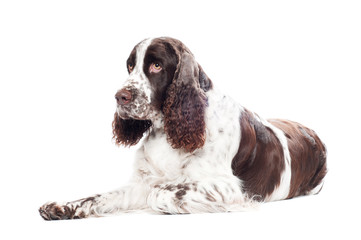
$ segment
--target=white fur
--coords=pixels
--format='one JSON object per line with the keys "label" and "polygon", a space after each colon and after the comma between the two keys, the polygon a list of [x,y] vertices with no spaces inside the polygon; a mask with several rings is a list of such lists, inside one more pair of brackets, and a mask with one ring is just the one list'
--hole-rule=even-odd
{"label": "white fur", "polygon": [[150,104],[151,97],[151,93],[150,84],[143,70],[144,60],[145,55],[147,49],[151,43],[153,39],[149,38],[150,39],[146,39],[140,43],[137,49],[137,55],[136,64],[128,79],[132,79],[137,83],[139,83],[139,90],[143,91],[145,94],[147,98],[148,104]]}

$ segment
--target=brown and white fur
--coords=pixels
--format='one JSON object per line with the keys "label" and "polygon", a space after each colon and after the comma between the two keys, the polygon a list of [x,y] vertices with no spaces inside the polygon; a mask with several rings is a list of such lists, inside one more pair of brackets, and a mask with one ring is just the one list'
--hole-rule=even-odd
{"label": "brown and white fur", "polygon": [[185,45],[179,41],[171,38],[145,39],[135,46],[127,61],[129,76],[121,89],[116,93],[117,107],[113,124],[114,138],[117,144],[127,146],[135,145],[143,138],[135,157],[135,167],[132,179],[127,185],[112,192],[96,195],[75,201],[63,203],[52,202],[43,205],[39,210],[42,217],[46,220],[72,219],[106,215],[135,210],[147,210],[169,214],[237,211],[246,209],[255,201],[263,202],[287,199],[303,195],[317,194],[321,190],[326,172],[326,148],[314,131],[298,123],[286,120],[265,120],[240,105],[231,98],[218,91]]}

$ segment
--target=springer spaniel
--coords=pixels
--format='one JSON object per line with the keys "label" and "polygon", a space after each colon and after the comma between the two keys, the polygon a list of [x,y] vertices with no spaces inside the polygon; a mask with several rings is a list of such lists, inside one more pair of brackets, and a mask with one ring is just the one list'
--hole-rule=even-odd
{"label": "springer spaniel", "polygon": [[180,41],[170,38],[157,38],[143,40],[133,49],[127,61],[129,76],[121,89],[116,94],[117,107],[113,123],[113,134],[117,144],[131,147],[144,138],[135,156],[135,169],[132,180],[125,186],[115,191],[61,204],[54,202],[44,204],[39,210],[42,217],[46,220],[73,219],[92,217],[134,210],[151,210],[156,212],[172,214],[183,213],[218,212],[237,211],[247,209],[254,202],[265,202],[292,198],[297,196],[316,194],[321,190],[326,172],[326,148],[314,131],[298,123],[279,119],[265,120],[217,90],[187,47]]}

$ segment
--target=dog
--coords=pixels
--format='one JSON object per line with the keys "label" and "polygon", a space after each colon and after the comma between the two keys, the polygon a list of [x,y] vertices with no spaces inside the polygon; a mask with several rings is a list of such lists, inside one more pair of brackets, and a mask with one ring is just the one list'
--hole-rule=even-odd
{"label": "dog", "polygon": [[160,213],[172,214],[239,211],[247,209],[252,206],[252,202],[266,202],[292,198],[296,196],[318,194],[322,188],[327,169],[326,162],[326,148],[314,131],[296,122],[278,119],[265,120],[253,112],[243,107],[228,96],[219,91],[195,59],[192,53],[181,41],[166,37],[145,39],[134,47],[126,63],[129,76],[122,87],[116,94],[116,110],[112,127],[116,144],[126,146],[136,145],[142,139],[135,156],[135,167],[132,179],[128,184],[114,191],[64,203],[50,202],[43,205],[39,210],[41,216],[46,220],[75,219],[106,215],[135,210],[147,210]]}

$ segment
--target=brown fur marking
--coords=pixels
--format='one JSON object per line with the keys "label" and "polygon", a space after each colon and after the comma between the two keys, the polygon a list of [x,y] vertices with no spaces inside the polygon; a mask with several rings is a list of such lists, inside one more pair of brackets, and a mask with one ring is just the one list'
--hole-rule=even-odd
{"label": "brown fur marking", "polygon": [[258,197],[262,200],[273,192],[275,188],[279,186],[281,173],[285,167],[283,149],[278,139],[275,135],[272,130],[265,126],[254,118],[253,114],[246,109],[242,114],[240,119],[241,129],[241,139],[239,149],[232,162],[232,167],[234,174],[242,180],[245,192],[250,196]]}
{"label": "brown fur marking", "polygon": [[289,136],[288,141],[288,146],[291,157],[291,169],[292,173],[291,178],[291,186],[288,198],[308,194],[313,189],[321,183],[327,172],[326,159],[326,148],[314,131],[298,123],[284,120],[272,119],[274,120],[269,120],[272,124],[279,128]]}

